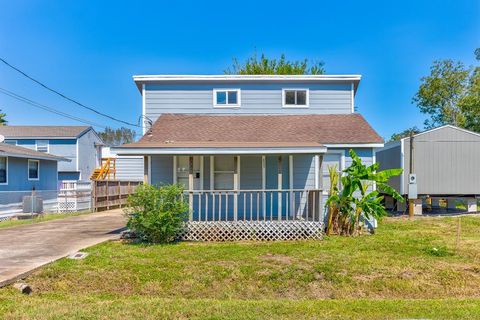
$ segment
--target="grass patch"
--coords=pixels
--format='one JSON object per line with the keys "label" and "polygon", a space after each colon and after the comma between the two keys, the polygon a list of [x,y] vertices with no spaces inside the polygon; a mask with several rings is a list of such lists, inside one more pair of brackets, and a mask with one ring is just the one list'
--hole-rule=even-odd
{"label": "grass patch", "polygon": [[142,317],[148,319],[163,318],[254,319],[281,318],[286,319],[358,318],[373,319],[412,318],[472,319],[480,318],[480,232],[480,216],[462,217],[461,242],[456,244],[457,218],[422,218],[411,221],[400,218],[386,218],[375,235],[354,238],[328,237],[323,241],[307,241],[266,243],[250,242],[224,243],[182,243],[166,245],[150,245],[110,242],[86,249],[91,254],[85,259],[79,261],[63,259],[39,270],[27,280],[34,288],[33,296],[22,296],[10,287],[0,291],[0,318],[11,319],[23,318],[46,319],[80,318],[99,319]]}
{"label": "grass patch", "polygon": [[12,220],[0,221],[0,229],[5,228],[13,227],[22,225],[26,225],[43,222],[71,217],[89,213],[90,212],[74,212],[73,213],[69,213],[47,214],[43,214],[31,219],[16,220]]}

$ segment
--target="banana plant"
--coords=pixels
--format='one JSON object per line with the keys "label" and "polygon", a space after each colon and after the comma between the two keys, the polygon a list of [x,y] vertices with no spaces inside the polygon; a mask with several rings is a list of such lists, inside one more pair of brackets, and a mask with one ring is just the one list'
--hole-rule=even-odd
{"label": "banana plant", "polygon": [[[331,193],[326,202],[327,206],[336,208],[340,216],[338,233],[351,235],[359,232],[361,214],[367,219],[374,218],[379,219],[387,214],[382,202],[384,197],[380,194],[388,194],[399,201],[403,201],[403,198],[395,189],[388,185],[388,180],[392,177],[400,175],[403,169],[391,169],[378,171],[379,164],[375,163],[369,166],[363,164],[360,157],[351,149],[349,153],[352,160],[352,164],[344,170],[341,179],[341,190],[338,192]],[[373,186],[374,190],[369,192],[369,187]]]}

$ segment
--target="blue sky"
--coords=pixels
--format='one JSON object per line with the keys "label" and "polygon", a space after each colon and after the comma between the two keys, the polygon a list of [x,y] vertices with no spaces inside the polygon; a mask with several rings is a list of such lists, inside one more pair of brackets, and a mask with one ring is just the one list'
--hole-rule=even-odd
{"label": "blue sky", "polygon": [[[272,57],[285,53],[288,59],[302,59],[323,60],[328,74],[362,74],[363,78],[356,96],[357,108],[383,137],[388,138],[393,133],[414,125],[422,127],[424,117],[410,101],[418,87],[420,77],[427,75],[433,60],[446,58],[459,59],[468,65],[475,64],[473,50],[480,45],[480,1],[363,1],[230,1],[141,1],[133,2],[109,1],[18,1],[3,1],[0,13],[0,56],[16,66],[62,92],[84,103],[129,122],[137,122],[141,112],[141,98],[130,76],[136,74],[211,74],[220,73],[231,64],[232,56],[243,60],[255,51],[263,52]],[[120,125],[80,108],[48,92],[4,66],[0,64],[0,87],[14,92],[44,104],[101,124],[116,127]],[[39,110],[0,94],[0,108],[6,113],[10,124],[75,124],[77,122]]]}

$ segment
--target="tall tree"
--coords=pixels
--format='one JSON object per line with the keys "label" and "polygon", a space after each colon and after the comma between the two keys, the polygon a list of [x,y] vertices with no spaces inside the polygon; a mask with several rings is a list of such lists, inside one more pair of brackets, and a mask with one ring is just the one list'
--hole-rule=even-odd
{"label": "tall tree", "polygon": [[1,112],[2,110],[0,109],[0,126],[2,126],[7,125],[8,121],[6,119],[6,114],[2,112]]}
{"label": "tall tree", "polygon": [[[480,66],[476,66],[473,70],[472,74],[469,80],[469,84],[467,90],[467,94],[461,102],[461,108],[464,113],[465,117],[465,127],[470,130],[480,132]],[[476,59],[480,62],[480,47],[475,50]]]}
{"label": "tall tree", "polygon": [[104,142],[108,146],[117,146],[123,144],[134,142],[136,134],[133,130],[123,127],[115,129],[108,127],[103,132],[99,132],[99,136]]}
{"label": "tall tree", "polygon": [[421,132],[421,130],[416,126],[406,129],[399,133],[394,133],[391,137],[389,141],[397,141],[405,137],[407,137],[411,135],[412,134],[417,134]]}
{"label": "tall tree", "polygon": [[[473,130],[479,130],[480,114],[480,71],[479,67],[467,67],[461,62],[448,59],[435,61],[431,68],[429,76],[421,78],[421,84],[418,91],[413,98],[413,102],[417,104],[421,112],[430,116],[425,122],[426,129],[446,124],[451,124]],[[476,60],[480,60],[480,49],[475,49]]]}
{"label": "tall tree", "polygon": [[247,59],[244,63],[240,63],[237,58],[233,58],[232,66],[223,71],[226,74],[255,75],[259,75],[263,74],[268,75],[299,75],[308,74],[317,75],[325,73],[324,62],[311,62],[307,59],[301,60],[287,60],[284,54],[281,55],[279,59],[273,58],[267,58],[264,53],[258,58],[256,52],[252,56]]}

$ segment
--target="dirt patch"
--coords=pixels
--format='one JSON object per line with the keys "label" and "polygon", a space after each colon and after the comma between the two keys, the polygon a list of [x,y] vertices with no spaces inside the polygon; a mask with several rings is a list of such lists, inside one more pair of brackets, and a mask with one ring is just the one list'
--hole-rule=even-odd
{"label": "dirt patch", "polygon": [[272,254],[268,253],[259,257],[262,260],[284,264],[288,264],[289,265],[293,263],[295,261],[290,256],[278,254]]}

